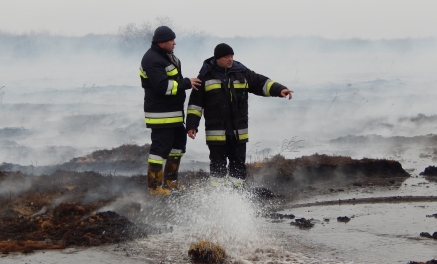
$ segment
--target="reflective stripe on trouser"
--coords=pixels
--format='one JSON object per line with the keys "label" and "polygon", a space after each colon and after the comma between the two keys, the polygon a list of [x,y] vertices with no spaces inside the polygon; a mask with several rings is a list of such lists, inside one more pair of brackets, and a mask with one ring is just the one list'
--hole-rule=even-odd
{"label": "reflective stripe on trouser", "polygon": [[158,164],[162,165],[164,159],[160,156],[152,154],[149,154],[148,161],[149,163]]}
{"label": "reflective stripe on trouser", "polygon": [[[246,154],[246,143],[238,143],[233,137],[227,136],[226,139],[226,144],[222,145],[208,145],[210,152],[209,159],[210,157],[210,172],[211,176],[220,177],[224,177],[229,169],[229,175],[232,177],[244,179],[246,178],[247,174],[245,162]],[[227,163],[227,159],[229,159],[229,164]]]}
{"label": "reflective stripe on trouser", "polygon": [[183,112],[181,111],[175,111],[173,112],[165,112],[157,113],[149,112],[145,112],[145,123],[151,125],[162,124],[183,123]]}
{"label": "reflective stripe on trouser", "polygon": [[[207,142],[216,141],[220,141],[222,142],[226,141],[226,131],[224,130],[207,130],[205,131],[206,135],[206,140]],[[249,138],[248,134],[248,130],[247,128],[245,129],[239,129],[238,132],[239,140],[246,140]],[[234,132],[235,136],[237,134],[235,130]]]}

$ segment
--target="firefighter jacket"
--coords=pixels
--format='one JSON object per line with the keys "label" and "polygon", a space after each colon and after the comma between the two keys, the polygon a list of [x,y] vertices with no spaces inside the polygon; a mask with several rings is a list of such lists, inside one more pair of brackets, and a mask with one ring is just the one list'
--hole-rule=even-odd
{"label": "firefighter jacket", "polygon": [[144,54],[139,71],[142,86],[145,92],[144,101],[145,122],[148,128],[162,128],[175,127],[183,125],[184,119],[184,102],[186,97],[185,90],[191,88],[191,83],[189,78],[183,78],[181,70],[181,63],[173,54],[169,54],[164,50],[160,48],[157,44],[152,43],[151,48]]}
{"label": "firefighter jacket", "polygon": [[239,62],[235,61],[230,69],[225,69],[218,66],[213,57],[204,61],[198,77],[203,82],[198,90],[192,90],[189,101],[186,124],[187,130],[198,128],[201,117],[204,115],[205,119],[206,140],[208,144],[224,144],[226,140],[226,135],[235,135],[236,139],[241,143],[248,141],[248,93],[252,93],[260,96],[280,96],[280,92],[286,87],[263,76],[252,71]]}

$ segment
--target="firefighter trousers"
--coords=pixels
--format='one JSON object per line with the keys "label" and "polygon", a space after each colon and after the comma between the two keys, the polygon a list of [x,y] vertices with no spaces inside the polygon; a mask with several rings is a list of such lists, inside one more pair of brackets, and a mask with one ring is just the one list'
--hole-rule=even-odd
{"label": "firefighter trousers", "polygon": [[[246,157],[246,142],[242,143],[237,142],[234,136],[230,136],[226,135],[226,143],[222,145],[218,145],[208,144],[210,152],[209,159],[210,157],[210,172],[211,176],[218,177],[224,177],[229,171],[229,176],[241,179],[245,179],[247,175],[246,167],[245,163]],[[227,164],[227,160],[229,160],[229,164]]]}

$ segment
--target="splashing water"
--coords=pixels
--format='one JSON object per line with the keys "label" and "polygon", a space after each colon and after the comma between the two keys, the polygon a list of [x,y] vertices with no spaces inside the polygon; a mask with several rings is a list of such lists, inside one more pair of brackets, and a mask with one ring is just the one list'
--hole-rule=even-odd
{"label": "splashing water", "polygon": [[228,254],[235,252],[239,254],[246,250],[252,250],[269,242],[265,230],[265,219],[257,217],[260,207],[249,192],[228,187],[207,187],[205,188],[195,188],[190,191],[168,197],[160,197],[153,200],[147,201],[146,207],[143,211],[144,215],[144,222],[150,225],[159,226],[163,229],[167,226],[171,226],[172,234],[173,239],[186,242],[190,244],[201,240],[205,240],[224,245]]}

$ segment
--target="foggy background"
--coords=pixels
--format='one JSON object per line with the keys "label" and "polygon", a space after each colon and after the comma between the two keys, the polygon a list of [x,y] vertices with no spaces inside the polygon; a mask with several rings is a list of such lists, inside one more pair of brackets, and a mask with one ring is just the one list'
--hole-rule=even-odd
{"label": "foggy background", "polygon": [[[433,37],[365,40],[357,38],[331,39],[311,36],[281,37],[215,37],[204,31],[179,28],[176,40],[175,55],[181,59],[183,77],[196,77],[203,61],[212,56],[214,47],[223,41],[233,47],[236,60],[258,73],[265,75],[294,91],[293,100],[249,96],[249,124],[248,163],[280,153],[289,158],[316,153],[345,154],[339,148],[330,146],[330,140],[351,136],[412,137],[433,134],[437,127],[437,114],[435,104],[437,97],[437,40]],[[23,33],[0,32],[0,162],[15,163],[23,165],[51,165],[58,164],[103,148],[109,149],[125,144],[150,144],[150,130],[145,127],[143,112],[143,96],[138,69],[142,56],[149,47],[152,34],[157,25],[172,23],[169,18],[159,18],[156,23],[132,24],[121,25],[113,34],[90,34],[82,36],[68,36],[43,32]],[[196,140],[188,139],[187,152],[183,162],[192,160],[207,161],[208,154],[202,121]],[[375,155],[372,144],[365,144],[349,155],[359,158]],[[281,150],[284,140],[297,142],[292,148]],[[190,91],[187,91],[186,108]]]}

